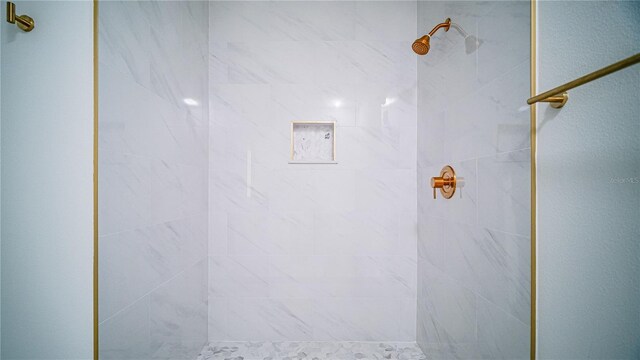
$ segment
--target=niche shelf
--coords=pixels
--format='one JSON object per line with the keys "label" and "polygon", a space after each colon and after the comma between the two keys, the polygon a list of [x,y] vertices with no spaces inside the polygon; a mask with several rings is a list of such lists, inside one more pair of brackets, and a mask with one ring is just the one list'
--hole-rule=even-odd
{"label": "niche shelf", "polygon": [[291,152],[289,162],[291,164],[337,164],[336,158],[335,121],[291,121]]}

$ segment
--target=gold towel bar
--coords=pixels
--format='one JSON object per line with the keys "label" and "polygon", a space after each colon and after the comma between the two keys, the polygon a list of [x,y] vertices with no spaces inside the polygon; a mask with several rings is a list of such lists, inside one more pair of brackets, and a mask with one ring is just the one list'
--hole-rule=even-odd
{"label": "gold towel bar", "polygon": [[568,95],[566,91],[574,88],[612,73],[640,62],[640,53],[639,53],[583,76],[567,83],[528,99],[526,103],[530,105],[539,102],[550,102],[552,107],[559,108],[563,106],[568,101]]}

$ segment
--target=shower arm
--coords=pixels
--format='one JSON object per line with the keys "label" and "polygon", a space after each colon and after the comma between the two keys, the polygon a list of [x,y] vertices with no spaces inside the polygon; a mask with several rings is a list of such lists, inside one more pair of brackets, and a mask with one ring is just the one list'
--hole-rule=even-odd
{"label": "shower arm", "polygon": [[445,28],[445,31],[448,31],[451,25],[451,20],[452,19],[448,18],[444,22],[437,25],[430,31],[428,35],[430,39],[440,28]]}

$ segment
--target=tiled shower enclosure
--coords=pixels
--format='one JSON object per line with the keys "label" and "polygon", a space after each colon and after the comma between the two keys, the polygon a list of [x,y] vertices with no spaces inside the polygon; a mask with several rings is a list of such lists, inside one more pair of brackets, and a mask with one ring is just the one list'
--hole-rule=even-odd
{"label": "tiled shower enclosure", "polygon": [[[117,2],[99,2],[100,62],[100,354],[103,359],[179,359],[241,357],[376,358],[529,358],[529,113],[520,109],[529,89],[529,4],[525,2],[308,1]],[[322,121],[335,123],[335,160],[325,163],[291,163],[293,121]],[[465,52],[465,37],[453,30],[433,36],[430,53],[420,57],[411,51],[411,42],[448,17],[480,40],[479,48]],[[428,181],[448,163],[466,180],[460,197],[433,200]],[[511,31],[500,30],[506,21]]]}

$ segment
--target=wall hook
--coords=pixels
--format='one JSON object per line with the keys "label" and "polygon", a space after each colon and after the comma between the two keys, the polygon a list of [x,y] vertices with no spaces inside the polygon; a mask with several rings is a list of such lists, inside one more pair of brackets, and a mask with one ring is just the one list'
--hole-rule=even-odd
{"label": "wall hook", "polygon": [[30,32],[35,27],[35,23],[33,19],[27,15],[16,15],[15,4],[11,2],[7,2],[7,7],[6,5],[7,13],[6,17],[8,22],[12,24],[16,24],[20,29],[26,32]]}

